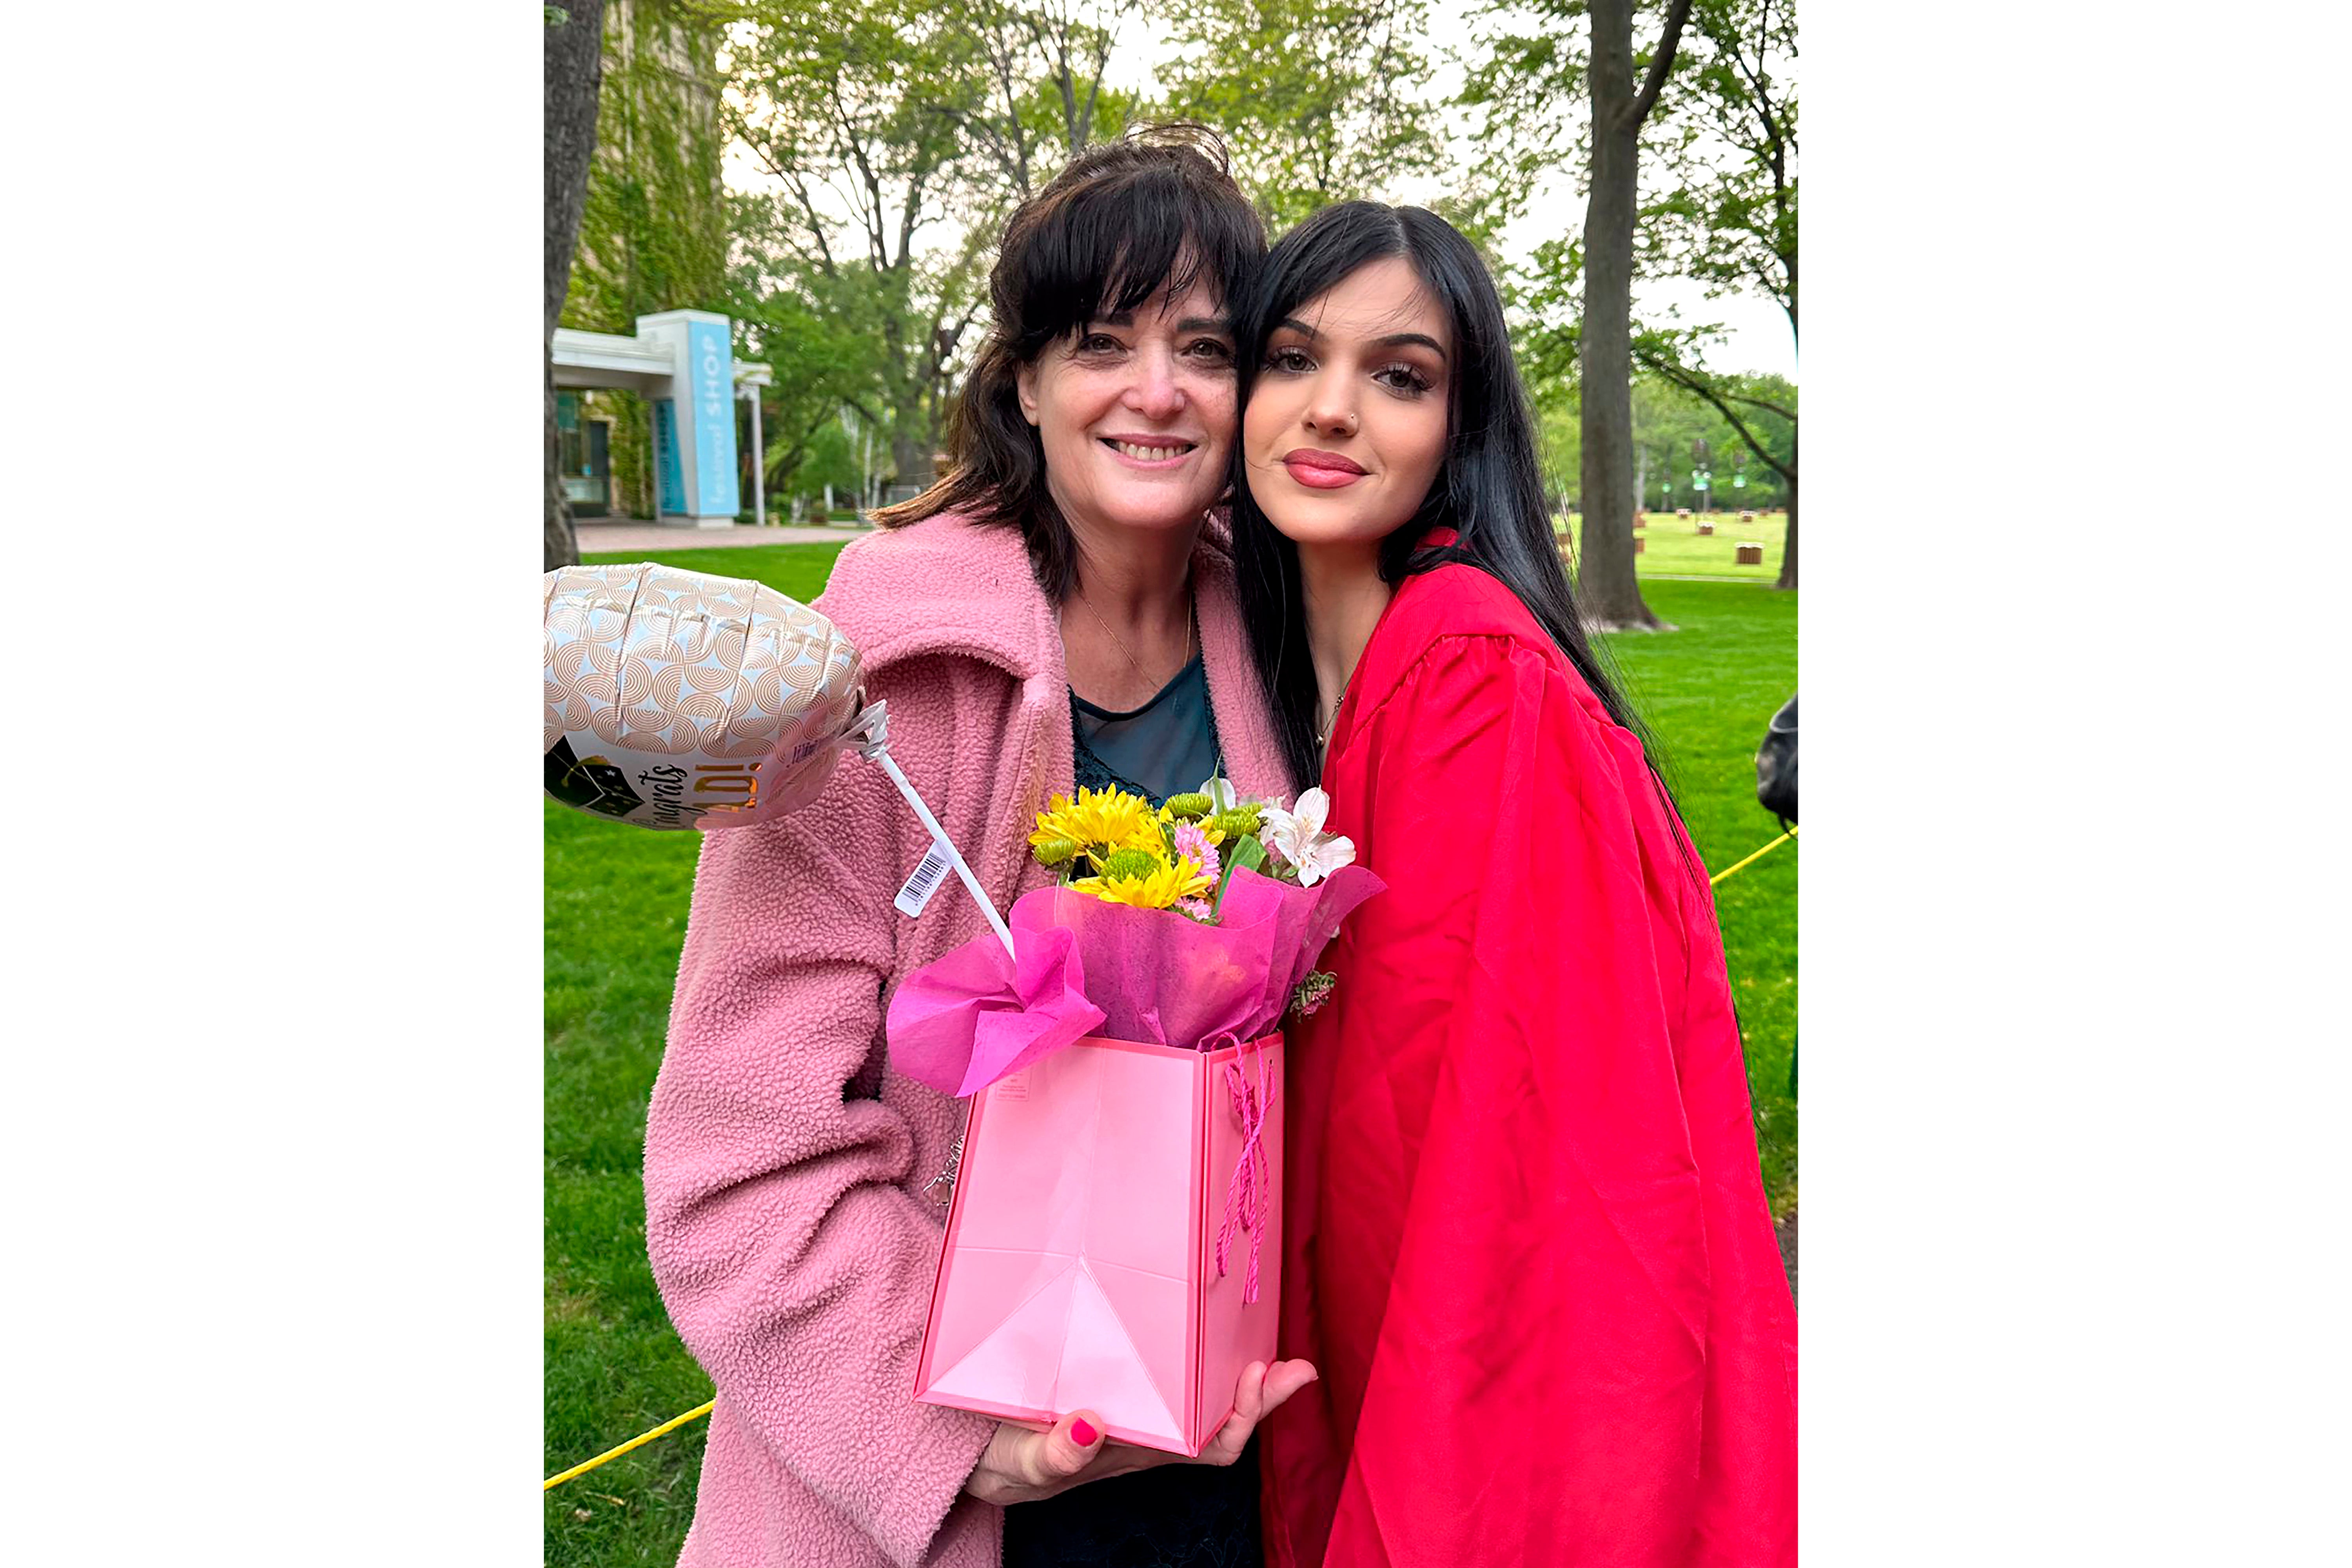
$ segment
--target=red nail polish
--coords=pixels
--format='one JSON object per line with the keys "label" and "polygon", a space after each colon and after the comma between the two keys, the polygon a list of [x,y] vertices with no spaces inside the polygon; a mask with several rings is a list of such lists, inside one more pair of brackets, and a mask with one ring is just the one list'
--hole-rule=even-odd
{"label": "red nail polish", "polygon": [[1072,1436],[1081,1447],[1090,1447],[1094,1445],[1099,1435],[1087,1422],[1081,1418],[1073,1423]]}

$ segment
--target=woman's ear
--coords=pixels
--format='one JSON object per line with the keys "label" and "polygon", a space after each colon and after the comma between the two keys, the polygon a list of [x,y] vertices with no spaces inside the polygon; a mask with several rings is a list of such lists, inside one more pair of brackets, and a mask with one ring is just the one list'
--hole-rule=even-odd
{"label": "woman's ear", "polygon": [[1033,427],[1039,425],[1038,401],[1036,394],[1038,362],[1032,361],[1020,364],[1016,372],[1016,393],[1024,416]]}

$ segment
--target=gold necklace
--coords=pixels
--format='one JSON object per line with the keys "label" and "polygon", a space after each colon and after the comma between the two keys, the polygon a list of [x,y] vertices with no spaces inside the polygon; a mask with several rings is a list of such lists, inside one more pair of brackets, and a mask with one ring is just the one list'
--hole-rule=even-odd
{"label": "gold necklace", "polygon": [[[1145,683],[1149,692],[1157,692],[1166,682],[1154,684],[1129,647],[1095,607],[1080,588],[1075,594]],[[1187,638],[1183,659],[1179,668],[1179,675],[1191,661],[1195,634],[1196,605],[1188,598]]]}

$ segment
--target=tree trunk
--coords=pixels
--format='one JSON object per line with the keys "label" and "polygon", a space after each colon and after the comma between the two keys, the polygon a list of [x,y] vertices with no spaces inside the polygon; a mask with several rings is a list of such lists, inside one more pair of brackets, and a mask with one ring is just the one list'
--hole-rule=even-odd
{"label": "tree trunk", "polygon": [[895,434],[892,440],[892,458],[897,471],[891,483],[903,486],[911,485],[926,489],[932,483],[934,464],[932,449],[918,432]]}
{"label": "tree trunk", "polygon": [[543,539],[543,572],[579,563],[575,528],[560,469],[556,394],[552,379],[551,357],[545,363],[545,517]]}
{"label": "tree trunk", "polygon": [[602,68],[603,0],[566,0],[566,19],[559,24],[551,17],[544,29],[543,79],[544,149],[543,205],[544,275],[543,352],[546,362],[545,436],[546,510],[543,531],[544,571],[577,563],[578,552],[572,516],[561,478],[551,344],[563,305],[584,202],[591,158],[593,151]]}
{"label": "tree trunk", "polygon": [[1582,515],[1578,587],[1579,610],[1594,629],[1657,629],[1662,625],[1642,598],[1634,570],[1631,367],[1630,319],[1639,126],[1633,116],[1633,0],[1593,0],[1590,6],[1591,139],[1590,190],[1585,221],[1580,363],[1581,493]]}
{"label": "tree trunk", "polygon": [[1785,483],[1787,515],[1783,560],[1774,585],[1779,589],[1798,589],[1799,514],[1799,489],[1796,473],[1797,463],[1792,434],[1792,444],[1790,471]]}

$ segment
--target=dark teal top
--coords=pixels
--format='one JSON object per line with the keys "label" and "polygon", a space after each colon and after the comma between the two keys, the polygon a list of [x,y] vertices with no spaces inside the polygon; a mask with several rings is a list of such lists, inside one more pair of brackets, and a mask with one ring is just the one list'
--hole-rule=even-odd
{"label": "dark teal top", "polygon": [[1194,791],[1220,771],[1220,755],[1202,660],[1197,654],[1168,684],[1139,708],[1123,713],[1103,709],[1071,692],[1076,786],[1085,789],[1119,788],[1147,796],[1157,805],[1171,795]]}

